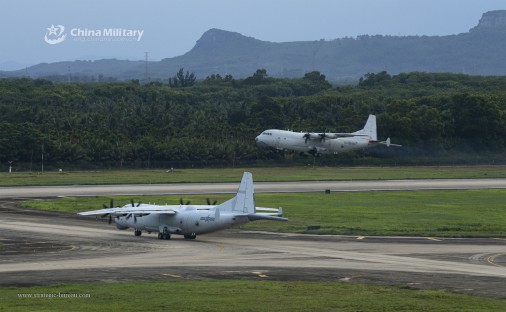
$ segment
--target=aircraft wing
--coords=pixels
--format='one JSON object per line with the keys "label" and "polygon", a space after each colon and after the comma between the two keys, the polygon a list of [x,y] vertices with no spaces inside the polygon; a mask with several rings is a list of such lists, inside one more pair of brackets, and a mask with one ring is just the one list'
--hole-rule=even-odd
{"label": "aircraft wing", "polygon": [[344,133],[327,133],[326,136],[330,138],[334,138],[331,136],[335,136],[335,138],[342,137],[348,137],[365,136],[369,136],[366,134],[362,134]]}
{"label": "aircraft wing", "polygon": [[80,215],[89,215],[120,214],[149,214],[153,213],[164,214],[175,214],[180,207],[179,205],[162,206],[148,205],[144,205],[139,207],[121,207],[101,209],[99,210],[88,211],[77,213]]}
{"label": "aircraft wing", "polygon": [[303,136],[307,143],[307,140],[319,140],[321,141],[327,139],[333,139],[349,137],[364,136],[368,136],[368,134],[352,133],[330,133],[332,132],[326,133],[315,133],[311,132],[313,133],[305,133]]}

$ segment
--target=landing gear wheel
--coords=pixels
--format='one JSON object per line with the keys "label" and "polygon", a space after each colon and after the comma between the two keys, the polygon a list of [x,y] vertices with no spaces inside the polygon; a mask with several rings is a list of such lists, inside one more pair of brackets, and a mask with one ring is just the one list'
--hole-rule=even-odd
{"label": "landing gear wheel", "polygon": [[134,233],[135,236],[141,236],[142,232],[141,230],[135,230]]}
{"label": "landing gear wheel", "polygon": [[158,233],[158,239],[169,240],[170,240],[171,236],[170,233]]}
{"label": "landing gear wheel", "polygon": [[184,238],[187,239],[194,239],[196,238],[196,234],[195,233],[191,233],[193,234],[184,235]]}

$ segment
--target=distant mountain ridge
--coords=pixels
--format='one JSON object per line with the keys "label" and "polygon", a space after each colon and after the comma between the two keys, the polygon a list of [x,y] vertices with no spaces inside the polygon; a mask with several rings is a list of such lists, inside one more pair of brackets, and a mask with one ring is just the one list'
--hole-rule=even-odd
{"label": "distant mountain ridge", "polygon": [[[237,33],[218,29],[211,29],[205,32],[192,49],[183,55],[149,63],[149,79],[166,79],[174,75],[178,69],[182,67],[195,73],[200,80],[211,74],[231,75],[235,78],[244,78],[250,76],[259,68],[264,68],[271,77],[302,77],[306,72],[317,70],[326,75],[329,80],[357,79],[369,72],[377,72],[385,70],[392,74],[414,71],[435,72],[447,72],[484,75],[506,75],[506,10],[485,12],[477,25],[467,33],[445,36],[373,36],[365,35],[354,38],[343,38],[332,40],[305,41],[276,43],[264,41]],[[98,80],[108,77],[123,80],[145,78],[145,63],[141,61],[101,60],[97,61],[81,61],[38,64],[19,71],[0,72],[0,77],[17,76],[45,77],[66,76],[70,79],[75,76],[86,76]]]}

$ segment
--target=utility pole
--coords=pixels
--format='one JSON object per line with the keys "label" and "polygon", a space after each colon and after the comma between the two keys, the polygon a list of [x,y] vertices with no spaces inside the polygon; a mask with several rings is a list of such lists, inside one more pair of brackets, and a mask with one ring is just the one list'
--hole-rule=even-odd
{"label": "utility pole", "polygon": [[145,80],[147,83],[149,79],[148,70],[148,62],[149,52],[145,52]]}
{"label": "utility pole", "polygon": [[42,163],[41,168],[41,174],[43,174],[44,170],[44,144],[42,144],[42,148],[41,161],[42,159],[41,165]]}

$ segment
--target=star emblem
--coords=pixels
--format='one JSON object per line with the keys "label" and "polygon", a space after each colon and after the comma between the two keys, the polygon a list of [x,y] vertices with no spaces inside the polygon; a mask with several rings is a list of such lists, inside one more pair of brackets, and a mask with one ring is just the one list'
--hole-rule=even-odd
{"label": "star emblem", "polygon": [[56,27],[52,24],[53,25],[49,28],[47,28],[49,32],[49,36],[50,35],[52,34],[57,35],[57,31],[60,29],[57,27]]}

